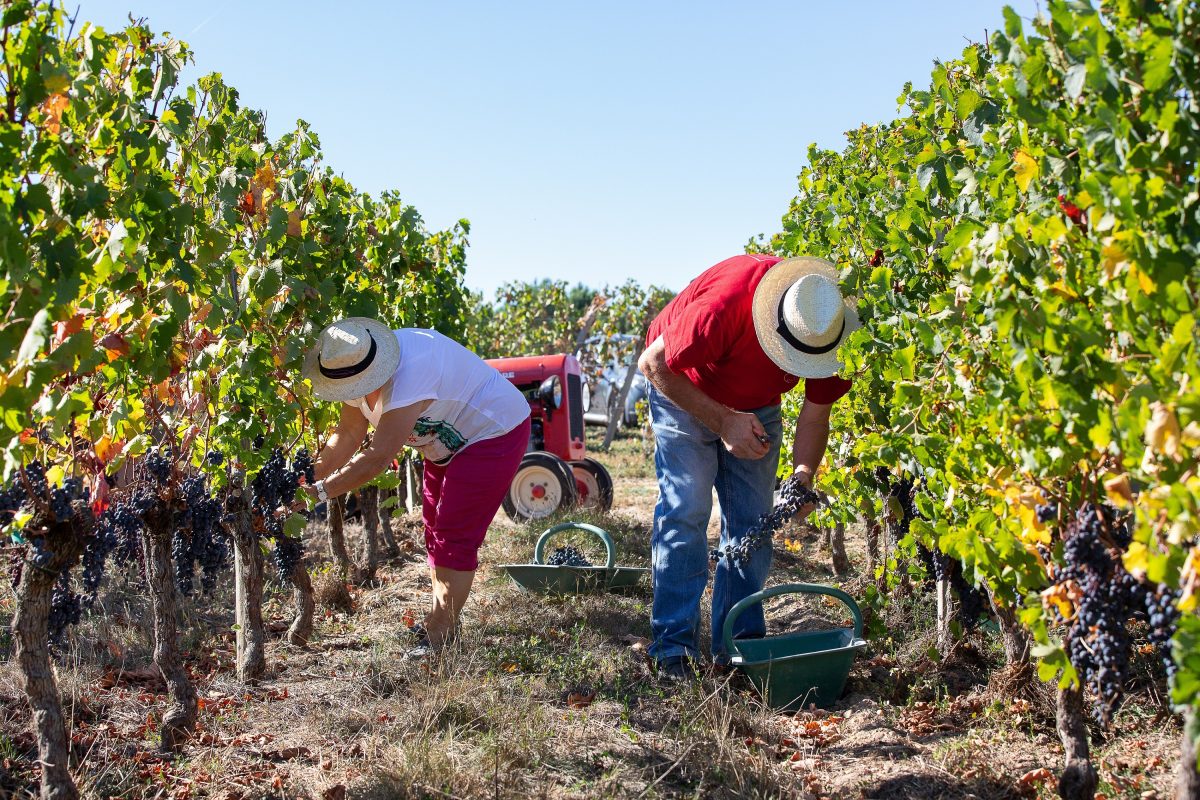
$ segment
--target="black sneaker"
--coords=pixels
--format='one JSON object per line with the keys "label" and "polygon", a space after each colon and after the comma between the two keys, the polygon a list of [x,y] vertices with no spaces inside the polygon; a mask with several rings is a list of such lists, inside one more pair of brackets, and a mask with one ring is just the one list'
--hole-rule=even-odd
{"label": "black sneaker", "polygon": [[418,640],[414,646],[409,648],[400,655],[401,659],[405,661],[428,661],[432,660],[436,653],[428,637],[423,637]]}
{"label": "black sneaker", "polygon": [[660,680],[671,683],[680,683],[694,681],[698,676],[693,660],[687,656],[673,656],[657,661],[656,674]]}

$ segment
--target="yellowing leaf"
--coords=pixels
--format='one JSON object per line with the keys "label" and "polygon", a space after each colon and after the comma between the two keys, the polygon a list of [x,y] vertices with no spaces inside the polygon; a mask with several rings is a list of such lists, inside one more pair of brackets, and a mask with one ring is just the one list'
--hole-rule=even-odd
{"label": "yellowing leaf", "polygon": [[1013,157],[1013,167],[1018,188],[1023,192],[1027,191],[1031,181],[1038,177],[1039,171],[1038,163],[1033,157],[1023,150],[1016,150]]}
{"label": "yellowing leaf", "polygon": [[252,182],[262,189],[274,189],[276,181],[273,165],[269,162],[258,169],[255,174]]}
{"label": "yellowing leaf", "polygon": [[[1200,445],[1200,422],[1193,421],[1184,428],[1181,434],[1181,441],[1184,446],[1188,448],[1194,448]],[[4,376],[0,376],[1,382]],[[2,394],[2,388],[0,388],[0,394]]]}
{"label": "yellowing leaf", "polygon": [[46,481],[51,486],[61,486],[62,483],[65,476],[65,470],[59,465],[55,465],[46,471]]}
{"label": "yellowing leaf", "polygon": [[60,134],[61,124],[61,116],[68,104],[68,98],[61,94],[53,94],[42,103],[40,108],[45,118],[45,128],[50,133],[56,135]]}
{"label": "yellowing leaf", "polygon": [[1179,422],[1173,410],[1159,400],[1151,405],[1152,412],[1151,417],[1144,430],[1144,440],[1148,448],[1154,452],[1178,460],[1181,437]]}
{"label": "yellowing leaf", "polygon": [[1128,549],[1123,558],[1125,568],[1132,574],[1139,578],[1144,577],[1149,563],[1149,551],[1145,544],[1135,541],[1129,545]]}
{"label": "yellowing leaf", "polygon": [[97,457],[102,463],[107,463],[120,452],[123,442],[115,442],[107,435],[102,437],[95,443],[94,448]]}
{"label": "yellowing leaf", "polygon": [[1132,505],[1134,499],[1130,482],[1127,474],[1122,473],[1121,475],[1115,476],[1105,481],[1104,486],[1106,493],[1110,500],[1118,507],[1124,507]]}
{"label": "yellowing leaf", "polygon": [[1146,294],[1153,294],[1157,287],[1152,279],[1134,263],[1129,263],[1129,273],[1136,278],[1139,288]]}
{"label": "yellowing leaf", "polygon": [[1074,582],[1052,585],[1041,592],[1042,605],[1047,608],[1054,606],[1058,612],[1065,620],[1073,619],[1075,602],[1080,598],[1080,592]]}
{"label": "yellowing leaf", "polygon": [[1110,236],[1103,245],[1101,253],[1101,266],[1106,280],[1112,280],[1121,268],[1128,265],[1126,254],[1120,243]]}

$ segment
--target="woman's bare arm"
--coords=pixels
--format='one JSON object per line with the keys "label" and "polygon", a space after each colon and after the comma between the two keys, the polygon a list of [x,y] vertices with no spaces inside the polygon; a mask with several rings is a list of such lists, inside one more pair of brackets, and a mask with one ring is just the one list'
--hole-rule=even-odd
{"label": "woman's bare arm", "polygon": [[368,447],[351,458],[341,466],[331,471],[324,481],[325,490],[331,498],[356,489],[382,473],[397,456],[405,445],[419,417],[433,401],[427,400],[387,412],[382,417]]}
{"label": "woman's bare arm", "polygon": [[368,422],[358,408],[349,404],[343,404],[339,421],[326,444],[319,453],[315,463],[315,479],[322,480],[347,463],[362,445],[368,432]]}

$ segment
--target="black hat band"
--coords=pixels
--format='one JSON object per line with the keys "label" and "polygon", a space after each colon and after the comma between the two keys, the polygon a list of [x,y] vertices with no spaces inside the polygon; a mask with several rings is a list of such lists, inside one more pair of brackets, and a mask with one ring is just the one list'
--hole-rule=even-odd
{"label": "black hat band", "polygon": [[372,334],[368,331],[370,342],[369,350],[365,357],[358,363],[347,367],[335,368],[327,368],[321,362],[319,353],[317,361],[320,373],[325,377],[331,379],[343,379],[353,377],[365,371],[372,363],[377,353],[377,345]]}
{"label": "black hat band", "polygon": [[800,352],[811,355],[819,355],[827,353],[835,349],[839,344],[845,329],[846,321],[843,314],[842,325],[836,338],[827,345],[816,347],[808,345],[796,338],[787,325],[784,314],[784,303],[786,296],[786,291],[780,298],[777,313],[778,324],[776,330],[787,343]]}

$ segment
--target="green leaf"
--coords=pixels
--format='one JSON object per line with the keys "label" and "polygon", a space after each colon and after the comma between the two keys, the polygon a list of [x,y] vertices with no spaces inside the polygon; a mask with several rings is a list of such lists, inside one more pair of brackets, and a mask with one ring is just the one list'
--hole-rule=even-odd
{"label": "green leaf", "polygon": [[893,357],[895,362],[898,366],[902,377],[908,380],[912,380],[915,374],[914,363],[915,360],[916,344],[893,351]]}
{"label": "green leaf", "polygon": [[972,89],[967,89],[959,94],[956,101],[955,112],[959,120],[965,120],[971,116],[979,107],[985,101],[979,93]]}
{"label": "green leaf", "polygon": [[1087,79],[1087,64],[1079,63],[1071,66],[1067,71],[1064,77],[1064,89],[1068,97],[1074,100],[1078,99],[1081,95]]}
{"label": "green leaf", "polygon": [[49,336],[50,323],[48,311],[44,308],[36,313],[30,325],[20,346],[17,357],[18,363],[29,364],[37,359],[45,347]]}
{"label": "green leaf", "polygon": [[5,27],[14,27],[26,21],[32,15],[32,4],[27,0],[18,0],[5,8],[3,16],[0,20],[0,26]]}
{"label": "green leaf", "polygon": [[291,538],[297,538],[301,537],[309,521],[307,517],[301,513],[292,513],[284,523],[283,529],[285,534]]}
{"label": "green leaf", "polygon": [[1172,63],[1174,48],[1174,41],[1168,37],[1162,37],[1153,44],[1145,56],[1142,75],[1143,84],[1148,91],[1156,91],[1164,87],[1173,75]]}

